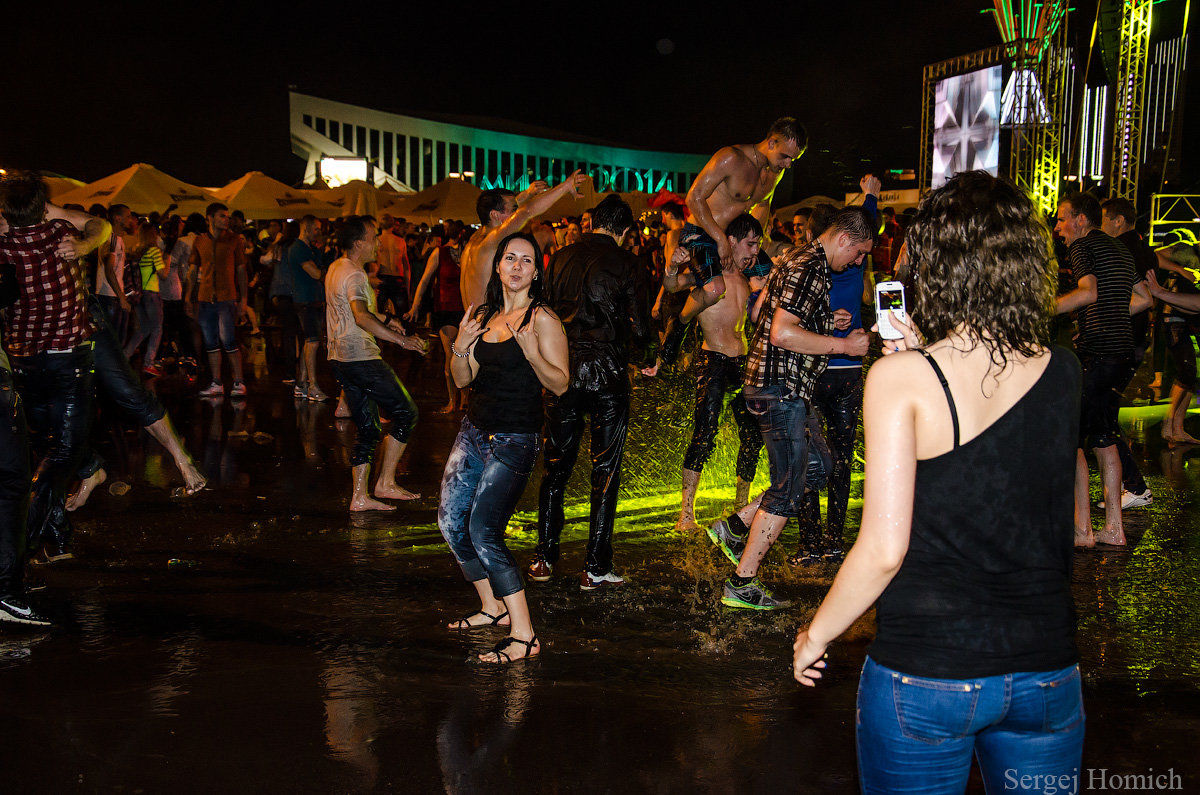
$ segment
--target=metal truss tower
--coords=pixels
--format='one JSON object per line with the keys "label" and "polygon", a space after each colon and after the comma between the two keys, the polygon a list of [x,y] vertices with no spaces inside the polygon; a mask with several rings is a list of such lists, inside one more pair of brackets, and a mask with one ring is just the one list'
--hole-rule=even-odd
{"label": "metal truss tower", "polygon": [[1114,128],[1109,172],[1110,196],[1129,199],[1136,207],[1142,146],[1145,84],[1149,49],[1153,0],[1122,0],[1122,20]]}

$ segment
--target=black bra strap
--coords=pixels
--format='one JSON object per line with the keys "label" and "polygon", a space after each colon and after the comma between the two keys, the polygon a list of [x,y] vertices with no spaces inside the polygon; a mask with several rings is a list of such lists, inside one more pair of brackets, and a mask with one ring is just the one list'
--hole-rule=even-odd
{"label": "black bra strap", "polygon": [[954,437],[953,441],[954,449],[960,448],[960,436],[959,421],[954,400],[947,381],[942,370],[930,354],[923,349],[918,349],[932,367],[943,388],[949,407],[953,424],[953,431]]}

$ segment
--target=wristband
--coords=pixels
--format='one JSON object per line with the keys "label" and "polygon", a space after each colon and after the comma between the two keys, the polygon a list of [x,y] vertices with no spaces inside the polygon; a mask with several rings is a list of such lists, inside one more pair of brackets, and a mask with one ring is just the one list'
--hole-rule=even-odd
{"label": "wristband", "polygon": [[454,342],[452,342],[450,348],[451,346],[451,353],[457,358],[467,358],[470,356],[470,352],[460,353],[455,346]]}

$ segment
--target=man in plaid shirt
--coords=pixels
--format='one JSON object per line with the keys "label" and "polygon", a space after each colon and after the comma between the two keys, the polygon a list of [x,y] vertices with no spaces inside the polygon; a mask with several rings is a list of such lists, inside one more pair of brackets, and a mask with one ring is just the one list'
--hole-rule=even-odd
{"label": "man in plaid shirt", "polygon": [[752,340],[745,371],[743,394],[748,408],[760,425],[768,455],[772,484],[760,498],[709,528],[709,535],[739,567],[724,587],[722,603],[730,607],[769,610],[785,607],[757,579],[758,566],[790,517],[800,515],[809,456],[807,435],[808,402],[831,354],[865,355],[870,337],[860,328],[841,338],[833,331],[850,327],[850,312],[829,309],[830,270],[839,272],[860,261],[874,247],[874,222],[860,206],[839,210],[828,229],[808,246],[793,253],[773,269],[760,299],[759,323]]}
{"label": "man in plaid shirt", "polygon": [[[79,240],[71,223],[62,219],[46,220],[47,184],[37,174],[17,173],[0,182],[0,205],[7,227],[0,235],[0,262],[13,265],[19,298],[7,312],[4,341],[11,358],[14,380],[34,434],[49,445],[34,475],[33,501],[28,514],[26,552],[36,552],[44,542],[51,557],[64,555],[71,532],[65,509],[66,488],[81,460],[91,416],[93,361],[89,338],[95,330],[87,309],[84,278],[78,258],[98,246],[112,232],[108,222],[95,219],[87,224],[85,239]],[[0,516],[0,535],[11,535],[14,516]],[[0,619],[14,614],[0,603]],[[20,587],[11,583],[6,586],[11,592]]]}

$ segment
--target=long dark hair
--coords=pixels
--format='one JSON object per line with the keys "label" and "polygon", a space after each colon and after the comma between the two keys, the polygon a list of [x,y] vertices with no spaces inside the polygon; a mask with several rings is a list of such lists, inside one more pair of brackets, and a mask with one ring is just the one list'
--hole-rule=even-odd
{"label": "long dark hair", "polygon": [[486,326],[489,319],[504,307],[503,284],[499,275],[499,265],[510,243],[516,239],[527,241],[533,248],[534,256],[535,274],[529,288],[530,305],[517,329],[521,329],[528,323],[537,307],[546,305],[543,292],[544,278],[544,270],[540,246],[531,234],[524,232],[518,232],[505,237],[498,245],[493,260],[492,271],[486,290],[485,303],[476,310],[476,317],[482,326]]}

